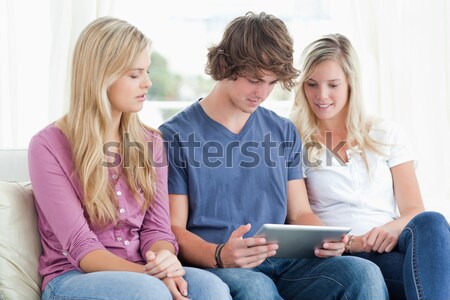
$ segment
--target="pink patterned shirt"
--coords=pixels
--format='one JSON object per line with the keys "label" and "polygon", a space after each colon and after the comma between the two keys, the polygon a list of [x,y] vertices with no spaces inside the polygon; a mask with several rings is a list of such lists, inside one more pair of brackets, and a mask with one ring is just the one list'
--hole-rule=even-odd
{"label": "pink patterned shirt", "polygon": [[115,182],[115,191],[118,200],[119,222],[100,229],[92,226],[85,217],[82,205],[83,193],[78,176],[73,176],[73,163],[70,145],[62,131],[53,125],[49,125],[34,136],[31,140],[28,152],[29,170],[38,216],[38,226],[41,236],[43,250],[39,261],[39,272],[43,277],[42,290],[44,290],[48,282],[55,277],[69,271],[77,269],[81,271],[79,264],[82,258],[91,251],[99,249],[105,249],[123,258],[136,263],[145,264],[145,254],[156,241],[164,240],[172,243],[178,252],[178,246],[175,237],[170,228],[170,221],[168,205],[167,176],[167,164],[162,163],[165,159],[164,146],[161,138],[157,133],[148,132],[148,141],[153,147],[153,159],[157,164],[156,171],[158,179],[156,185],[155,203],[143,214],[140,210],[140,206],[133,196],[123,176],[117,176],[110,172],[110,181]]}

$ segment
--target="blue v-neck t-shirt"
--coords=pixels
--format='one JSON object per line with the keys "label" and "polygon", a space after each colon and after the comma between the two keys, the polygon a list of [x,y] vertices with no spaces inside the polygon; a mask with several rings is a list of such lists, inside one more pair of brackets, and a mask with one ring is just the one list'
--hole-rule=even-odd
{"label": "blue v-neck t-shirt", "polygon": [[265,223],[285,224],[287,213],[287,181],[302,178],[301,159],[301,141],[293,122],[261,106],[252,114],[239,134],[235,134],[208,116],[197,101],[171,118],[159,127],[163,135],[168,157],[169,171],[168,188],[170,194],[188,195],[189,211],[187,229],[209,242],[220,243],[227,241],[232,232],[240,226],[248,223],[252,224],[252,230],[245,236],[251,236]]}

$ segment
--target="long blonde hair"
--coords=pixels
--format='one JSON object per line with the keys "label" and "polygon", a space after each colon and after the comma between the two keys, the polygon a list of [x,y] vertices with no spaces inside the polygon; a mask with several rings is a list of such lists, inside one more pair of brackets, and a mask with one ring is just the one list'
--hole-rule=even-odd
{"label": "long blonde hair", "polygon": [[301,64],[299,80],[294,103],[291,112],[290,118],[295,123],[304,144],[311,142],[319,142],[317,137],[320,133],[318,125],[318,120],[309,106],[304,89],[304,84],[312,75],[319,64],[325,61],[330,60],[337,62],[342,69],[346,77],[349,87],[348,109],[346,118],[347,138],[346,142],[349,147],[357,146],[362,153],[362,155],[367,167],[367,160],[366,151],[369,150],[377,153],[381,153],[380,143],[378,143],[369,136],[369,132],[376,119],[367,118],[365,114],[362,99],[359,62],[357,55],[350,41],[344,36],[340,34],[329,34],[318,39],[309,44],[303,51],[301,57]]}
{"label": "long blonde hair", "polygon": [[[124,21],[109,17],[101,17],[90,23],[82,32],[75,46],[72,64],[70,106],[68,114],[64,116],[59,125],[71,144],[75,173],[79,178],[84,194],[83,204],[88,218],[93,225],[101,226],[117,222],[118,218],[117,211],[118,204],[111,184],[108,179],[108,169],[104,166],[106,157],[103,148],[106,141],[108,129],[111,124],[111,108],[107,94],[108,88],[121,76],[131,69],[135,59],[146,49],[150,49],[151,41],[135,27]],[[121,168],[126,180],[137,201],[141,202],[139,194],[143,193],[142,213],[154,202],[156,174],[151,159],[142,159],[144,154],[151,155],[147,145],[146,138],[147,130],[153,130],[142,124],[136,113],[122,113],[119,129],[122,140],[126,134],[134,141],[145,148],[129,149],[129,166]]]}

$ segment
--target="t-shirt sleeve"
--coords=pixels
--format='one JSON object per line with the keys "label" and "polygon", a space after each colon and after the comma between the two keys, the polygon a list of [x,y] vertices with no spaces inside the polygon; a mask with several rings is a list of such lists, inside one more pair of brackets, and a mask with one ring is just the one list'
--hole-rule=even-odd
{"label": "t-shirt sleeve", "polygon": [[163,136],[165,148],[166,149],[168,166],[168,193],[171,194],[188,195],[189,190],[188,187],[187,160],[183,158],[183,153],[180,141],[180,134],[174,132],[174,130],[163,124],[159,128]]}
{"label": "t-shirt sleeve", "polygon": [[409,161],[415,161],[415,159],[409,139],[404,129],[395,123],[391,123],[388,128],[388,137],[387,142],[389,149],[389,153],[387,161],[389,167],[391,168],[393,167]]}
{"label": "t-shirt sleeve", "polygon": [[296,128],[294,124],[290,122],[288,128],[290,137],[288,142],[292,142],[292,146],[291,150],[289,154],[288,163],[288,180],[303,179],[302,160],[302,155],[301,151],[302,147],[301,139]]}

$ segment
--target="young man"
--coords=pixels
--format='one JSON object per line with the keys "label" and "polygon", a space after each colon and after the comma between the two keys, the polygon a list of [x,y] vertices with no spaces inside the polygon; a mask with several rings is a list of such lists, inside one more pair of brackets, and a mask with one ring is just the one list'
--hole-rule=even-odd
{"label": "young man", "polygon": [[302,175],[300,154],[301,142],[293,123],[260,106],[279,81],[285,89],[291,89],[299,72],[293,67],[293,43],[285,25],[280,19],[268,14],[248,13],[235,19],[227,26],[221,42],[209,49],[206,71],[217,82],[210,93],[163,124],[160,128],[166,142],[169,164],[169,186],[172,229],[179,242],[181,259],[187,264],[202,267],[216,274],[229,286],[234,299],[387,299],[387,291],[380,271],[373,263],[354,257],[341,257],[346,242],[325,243],[322,249],[316,250],[317,259],[296,259],[274,258],[278,244],[268,244],[265,239],[252,237],[263,223],[323,225],[310,208]]}

